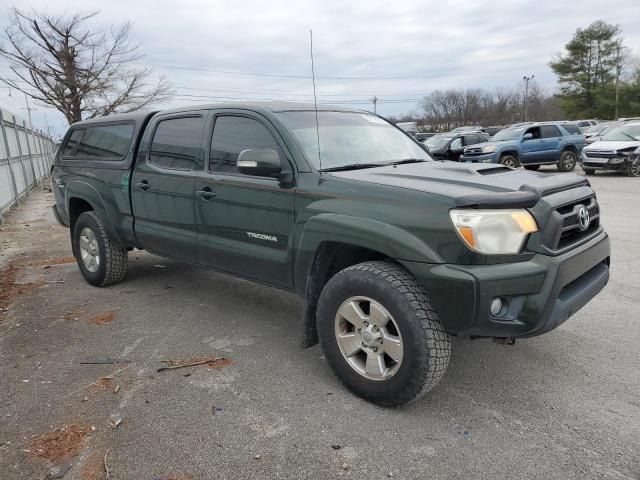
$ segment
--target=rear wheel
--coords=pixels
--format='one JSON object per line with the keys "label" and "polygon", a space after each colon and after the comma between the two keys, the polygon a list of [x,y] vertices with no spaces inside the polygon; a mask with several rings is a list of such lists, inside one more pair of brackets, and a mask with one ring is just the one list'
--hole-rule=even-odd
{"label": "rear wheel", "polygon": [[317,314],[319,339],[328,362],[345,386],[358,396],[382,406],[391,407],[406,404],[418,398],[433,388],[445,373],[450,355],[450,338],[443,328],[425,292],[413,277],[401,267],[391,263],[377,261],[359,264],[345,269],[333,276],[325,286],[320,296]]}
{"label": "rear wheel", "polygon": [[72,240],[73,251],[82,274],[89,283],[96,286],[106,286],[122,281],[126,274],[128,259],[127,250],[110,239],[101,221],[93,211],[81,213],[75,223]]}
{"label": "rear wheel", "polygon": [[512,168],[516,168],[520,166],[520,164],[518,160],[514,155],[509,154],[505,154],[500,157],[500,163],[505,166]]}
{"label": "rear wheel", "polygon": [[562,153],[558,162],[558,170],[564,172],[574,171],[577,161],[577,157],[575,153],[569,150],[562,151]]}

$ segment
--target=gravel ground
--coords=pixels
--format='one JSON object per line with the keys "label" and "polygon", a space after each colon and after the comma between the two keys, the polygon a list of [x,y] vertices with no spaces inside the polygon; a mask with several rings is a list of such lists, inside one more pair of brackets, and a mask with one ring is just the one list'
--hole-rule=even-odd
{"label": "gravel ground", "polygon": [[[409,407],[389,410],[376,407],[350,395],[330,372],[319,348],[299,349],[302,302],[291,294],[142,252],[132,252],[127,281],[104,290],[88,286],[71,260],[68,232],[56,224],[49,210],[52,194],[35,191],[23,205],[9,214],[0,231],[0,398],[0,479],[43,479],[54,465],[68,469],[63,479],[105,479],[104,456],[112,479],[355,478],[439,478],[640,479],[640,322],[637,298],[639,290],[640,180],[613,174],[591,178],[600,200],[604,224],[613,240],[612,277],[605,291],[561,327],[544,336],[504,346],[485,341],[455,342],[447,375],[435,390]],[[187,359],[207,355],[229,358],[230,364],[202,366],[157,372],[162,360]],[[84,364],[79,362],[108,360],[115,364]]]}

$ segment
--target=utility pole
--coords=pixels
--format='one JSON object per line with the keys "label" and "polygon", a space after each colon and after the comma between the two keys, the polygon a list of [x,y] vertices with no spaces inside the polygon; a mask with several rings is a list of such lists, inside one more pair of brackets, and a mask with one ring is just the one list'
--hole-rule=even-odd
{"label": "utility pole", "polygon": [[31,113],[31,108],[30,108],[27,94],[26,93],[24,94],[26,105],[26,109],[28,113],[29,125],[31,130],[33,131],[33,127]]}
{"label": "utility pole", "polygon": [[523,76],[523,80],[525,81],[525,85],[524,104],[524,117],[523,121],[526,122],[528,119],[528,110],[527,112],[528,104],[528,94],[529,82],[534,79],[535,75],[534,74],[530,76]]}
{"label": "utility pole", "polygon": [[624,67],[624,61],[621,42],[619,40],[616,45],[616,63],[615,70],[616,68],[615,99],[615,111],[614,120],[617,120],[619,112],[618,110],[619,102],[619,82],[622,71]]}
{"label": "utility pole", "polygon": [[373,102],[374,114],[377,113],[377,103],[378,99],[377,96],[374,96],[371,100],[372,104]]}

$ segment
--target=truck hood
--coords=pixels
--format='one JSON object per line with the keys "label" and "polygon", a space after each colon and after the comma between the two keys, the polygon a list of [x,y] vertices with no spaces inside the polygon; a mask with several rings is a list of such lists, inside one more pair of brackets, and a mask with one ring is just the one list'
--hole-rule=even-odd
{"label": "truck hood", "polygon": [[332,176],[347,180],[371,183],[420,191],[452,198],[457,206],[474,206],[480,208],[490,208],[503,207],[524,208],[533,207],[543,195],[553,193],[588,184],[584,177],[569,173],[552,175],[515,169],[493,164],[472,164],[453,162],[442,162],[435,161],[329,173]]}
{"label": "truck hood", "polygon": [[588,145],[588,146],[584,148],[588,151],[602,151],[613,152],[617,150],[636,147],[640,146],[640,141],[634,141],[630,140],[628,141],[597,141]]}

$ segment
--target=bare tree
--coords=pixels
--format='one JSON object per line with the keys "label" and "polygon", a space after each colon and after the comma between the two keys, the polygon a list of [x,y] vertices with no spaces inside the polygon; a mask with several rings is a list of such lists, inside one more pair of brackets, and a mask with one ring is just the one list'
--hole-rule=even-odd
{"label": "bare tree", "polygon": [[68,16],[55,16],[34,12],[29,15],[14,7],[11,12],[10,26],[5,29],[6,45],[0,45],[0,56],[8,60],[16,79],[0,79],[9,86],[23,92],[35,100],[55,108],[64,114],[69,123],[117,112],[131,112],[167,100],[172,93],[164,77],[150,85],[151,70],[147,68],[137,68],[133,64],[142,57],[138,52],[138,45],[129,41],[131,22],[109,30],[93,30],[86,24],[99,12],[79,13]]}

